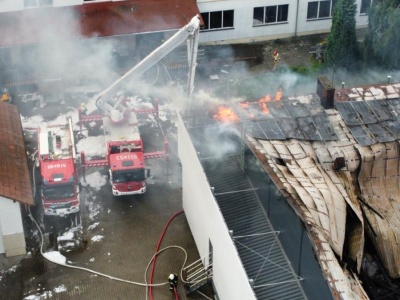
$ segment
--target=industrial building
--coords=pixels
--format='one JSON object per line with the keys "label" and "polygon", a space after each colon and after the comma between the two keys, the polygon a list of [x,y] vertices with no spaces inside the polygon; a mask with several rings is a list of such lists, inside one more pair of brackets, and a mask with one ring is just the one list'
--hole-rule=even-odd
{"label": "industrial building", "polygon": [[[397,216],[398,188],[398,143],[399,135],[398,107],[400,84],[390,84],[334,89],[324,77],[318,80],[318,94],[270,98],[252,102],[227,104],[223,109],[230,109],[231,113],[216,112],[211,116],[202,109],[184,114],[179,125],[179,152],[183,168],[183,205],[195,240],[201,256],[206,256],[205,266],[212,269],[215,290],[221,299],[363,299],[387,297],[395,297],[400,289],[394,283],[399,276],[397,246],[399,220]],[[379,282],[379,278],[392,278],[387,283]],[[379,290],[384,285],[391,286],[391,290]],[[222,122],[225,115],[227,123]],[[372,265],[382,267],[373,269]],[[226,277],[227,268],[230,276]]]}
{"label": "industrial building", "polygon": [[[269,39],[274,39],[326,32],[330,31],[332,13],[336,0],[322,1],[300,1],[292,2],[280,0],[275,1],[255,0],[248,1],[226,0],[213,1],[201,0],[180,1],[176,0],[160,1],[134,1],[58,0],[4,0],[0,6],[0,12],[17,11],[23,11],[39,9],[47,9],[52,7],[75,6],[95,6],[97,10],[102,10],[106,3],[115,2],[115,6],[122,7],[125,14],[153,16],[158,15],[156,7],[164,7],[158,18],[163,21],[165,15],[168,15],[169,7],[176,7],[175,14],[185,14],[185,8],[190,6],[192,10],[198,9],[204,19],[204,24],[201,42],[208,43],[225,43],[259,41]],[[367,12],[372,0],[356,0],[357,9],[356,21],[358,29],[367,26]],[[152,22],[147,20],[143,22],[143,26],[158,20],[154,18]],[[152,10],[146,11],[148,5]]]}
{"label": "industrial building", "polygon": [[0,254],[5,254],[6,257],[22,255],[26,253],[25,234],[22,221],[23,217],[23,210],[34,204],[32,192],[25,147],[23,136],[24,136],[19,113],[17,107],[8,103],[0,103],[0,135],[2,143],[0,149]]}
{"label": "industrial building", "polygon": [[[208,1],[204,0],[194,1],[173,0],[163,1],[158,0],[146,1],[117,1],[17,0],[5,0],[0,3],[1,18],[0,49],[0,64],[5,73],[0,80],[4,83],[34,80],[45,77],[75,79],[85,72],[85,64],[78,59],[90,60],[90,56],[97,57],[99,45],[103,48],[101,59],[104,64],[110,64],[113,56],[130,57],[128,68],[136,63],[190,20],[195,15],[200,13],[202,17],[202,25],[199,44],[204,45],[247,43],[329,32],[333,8],[335,1],[299,1],[292,3],[279,0],[273,3],[269,1]],[[367,26],[367,17],[366,12],[371,0],[357,0],[356,28],[363,28]],[[59,68],[58,73],[49,74],[50,69],[44,67],[44,59]],[[59,53],[68,49],[68,54],[61,59]],[[71,40],[76,44],[72,49],[70,44]],[[87,74],[94,72],[86,70]]]}

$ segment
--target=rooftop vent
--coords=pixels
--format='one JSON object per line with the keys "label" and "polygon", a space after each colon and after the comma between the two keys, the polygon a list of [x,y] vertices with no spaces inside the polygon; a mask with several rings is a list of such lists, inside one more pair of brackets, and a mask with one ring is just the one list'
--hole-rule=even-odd
{"label": "rooftop vent", "polygon": [[320,100],[321,104],[324,109],[329,109],[333,108],[334,104],[334,98],[335,90],[332,83],[331,82],[326,76],[318,76],[317,83],[317,94],[320,98]]}

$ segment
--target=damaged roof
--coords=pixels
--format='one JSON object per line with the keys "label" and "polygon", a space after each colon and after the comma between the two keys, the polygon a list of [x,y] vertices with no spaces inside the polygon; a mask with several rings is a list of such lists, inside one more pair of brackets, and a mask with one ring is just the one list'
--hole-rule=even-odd
{"label": "damaged roof", "polygon": [[[251,103],[247,107],[248,111],[256,118],[251,122],[252,134],[253,137],[267,140],[271,139],[280,140],[291,139],[329,141],[338,139],[326,113],[320,103],[316,95],[299,96],[299,97],[282,100],[277,100],[269,101],[262,103],[266,106],[268,113],[263,113],[258,102]],[[239,116],[242,118],[243,113],[239,111]]]}
{"label": "damaged roof", "polygon": [[30,177],[28,167],[23,131],[18,108],[14,105],[6,103],[0,103],[0,189],[0,196],[29,205],[33,205],[34,201],[32,193]]}
{"label": "damaged roof", "polygon": [[88,37],[105,37],[164,31],[177,30],[184,26],[196,15],[200,13],[195,1],[177,0],[148,0],[144,1],[123,1],[86,3],[82,5],[55,7],[45,7],[26,9],[19,11],[0,13],[0,47],[5,47],[54,42],[67,39],[74,39]]}
{"label": "damaged roof", "polygon": [[[255,150],[261,156],[265,156],[263,160],[280,186],[294,199],[299,199],[304,203],[298,207],[306,212],[304,220],[307,224],[312,222],[321,234],[321,238],[328,241],[332,249],[340,258],[343,254],[343,231],[350,242],[347,255],[357,262],[358,271],[360,270],[363,256],[364,240],[364,230],[368,234],[383,265],[391,278],[400,278],[399,240],[400,230],[399,204],[400,200],[400,182],[399,178],[400,162],[399,154],[400,124],[398,118],[400,111],[400,101],[399,96],[400,84],[386,84],[342,89],[335,92],[335,109],[325,110],[338,140],[326,141],[293,139],[259,138],[249,130],[248,140]],[[345,227],[346,215],[350,208],[353,212],[351,224],[352,228]],[[327,266],[331,273],[335,267],[332,260],[332,266]],[[357,177],[357,184],[353,182]]]}
{"label": "damaged roof", "polygon": [[400,139],[400,121],[399,117],[400,109],[400,83],[395,84],[374,85],[340,89],[335,92],[335,108],[338,110],[353,136],[361,146],[369,146],[378,143],[392,142]]}
{"label": "damaged roof", "polygon": [[386,84],[381,84],[369,85],[347,88],[337,89],[334,96],[336,101],[355,101],[366,100],[389,99],[394,99],[400,97],[400,83],[396,83],[392,84],[388,83]]}

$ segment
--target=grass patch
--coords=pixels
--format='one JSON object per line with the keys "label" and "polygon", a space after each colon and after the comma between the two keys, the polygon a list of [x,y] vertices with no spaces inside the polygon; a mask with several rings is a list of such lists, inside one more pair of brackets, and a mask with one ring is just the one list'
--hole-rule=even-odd
{"label": "grass patch", "polygon": [[293,72],[302,75],[313,75],[319,73],[320,71],[323,67],[323,63],[321,63],[313,57],[311,57],[310,60],[311,65],[309,66],[290,66],[289,69]]}

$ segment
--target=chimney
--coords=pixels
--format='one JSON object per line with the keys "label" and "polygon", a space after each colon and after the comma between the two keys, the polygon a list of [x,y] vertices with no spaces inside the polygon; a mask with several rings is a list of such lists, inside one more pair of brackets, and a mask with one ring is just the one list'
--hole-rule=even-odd
{"label": "chimney", "polygon": [[320,98],[321,105],[322,105],[324,109],[330,109],[334,107],[334,98],[335,90],[332,84],[329,79],[325,76],[318,76],[317,81],[317,94]]}

